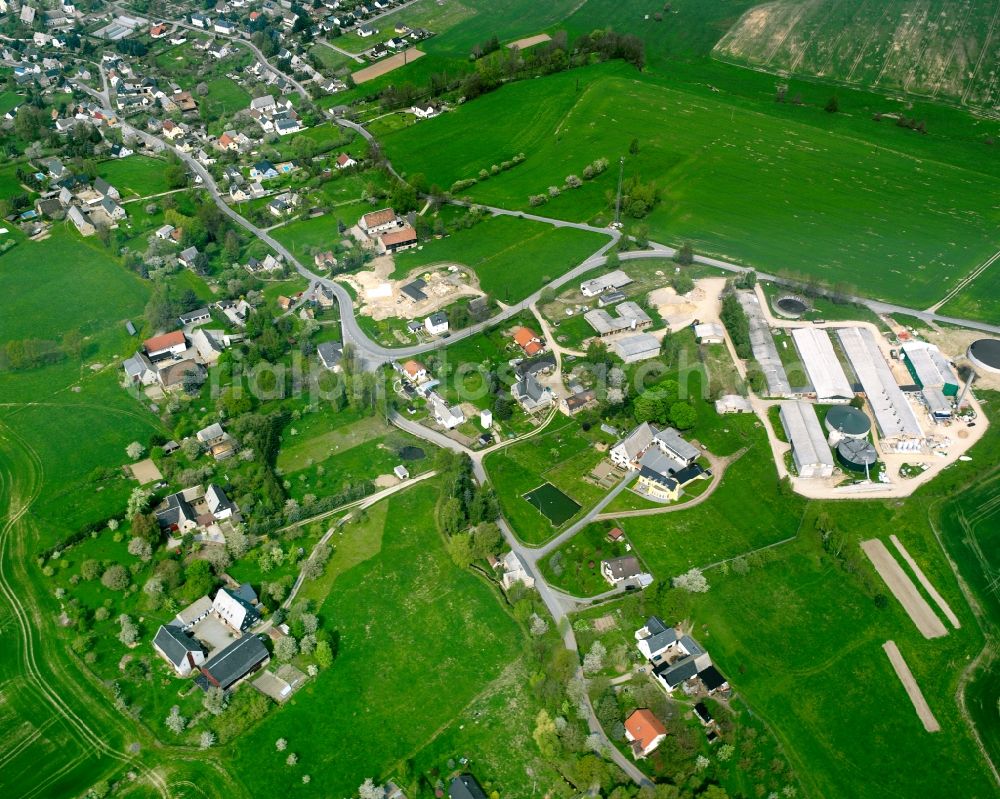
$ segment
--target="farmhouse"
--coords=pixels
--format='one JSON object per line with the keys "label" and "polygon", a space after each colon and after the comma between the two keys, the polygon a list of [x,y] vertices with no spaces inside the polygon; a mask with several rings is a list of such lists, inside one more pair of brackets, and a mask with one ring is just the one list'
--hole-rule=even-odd
{"label": "farmhouse", "polygon": [[635,637],[639,651],[646,659],[655,664],[661,661],[666,654],[673,649],[679,639],[675,628],[667,626],[663,620],[656,616],[651,616],[643,627],[635,632]]}
{"label": "farmhouse", "polygon": [[660,341],[653,334],[638,334],[617,339],[612,343],[611,348],[626,364],[633,363],[658,357],[660,353]]}
{"label": "farmhouse", "polygon": [[194,669],[204,663],[205,657],[202,647],[199,642],[177,625],[169,624],[160,626],[152,642],[154,650],[165,660],[169,663],[179,677],[188,677]]}
{"label": "farmhouse", "polygon": [[221,424],[216,422],[196,432],[196,438],[198,442],[206,446],[211,446],[223,440],[228,436]]}
{"label": "farmhouse", "polygon": [[[441,113],[441,107],[432,102],[412,106],[410,110],[415,115],[417,119],[429,119]],[[389,45],[396,49],[406,45],[399,40],[390,40]],[[394,41],[401,42],[398,46],[393,45]]]}
{"label": "farmhouse", "polygon": [[678,481],[664,472],[642,464],[637,482],[636,491],[641,494],[657,501],[664,502],[676,501],[680,495],[680,486]]}
{"label": "farmhouse", "polygon": [[240,680],[264,665],[269,657],[267,650],[257,636],[249,635],[241,638],[229,645],[207,662],[201,666],[201,675],[195,682],[206,691],[210,687],[219,687],[226,691]]}
{"label": "farmhouse", "polygon": [[666,736],[667,732],[662,722],[647,708],[636,709],[624,722],[626,740],[630,743],[633,755],[637,759],[644,758],[659,746]]}
{"label": "farmhouse", "polygon": [[637,426],[624,438],[614,445],[608,454],[615,465],[627,470],[638,470],[643,456],[651,447],[655,447],[676,462],[676,469],[681,469],[694,463],[700,454],[696,448],[682,438],[674,428],[658,429],[647,422]]}
{"label": "farmhouse", "polygon": [[213,601],[213,611],[232,628],[240,632],[245,632],[256,624],[260,619],[260,613],[256,607],[258,599],[250,584],[245,583],[234,589],[220,588]]}
{"label": "farmhouse", "polygon": [[812,406],[802,401],[793,401],[780,404],[780,418],[788,439],[791,444],[794,464],[799,476],[805,478],[832,476],[834,466],[834,459]]}
{"label": "farmhouse", "polygon": [[652,319],[635,302],[627,301],[620,304],[613,309],[617,315],[613,316],[605,309],[594,309],[584,314],[584,318],[599,336],[603,338],[610,337],[628,331],[635,331],[644,329],[652,324]]}
{"label": "farmhouse", "polygon": [[364,214],[359,221],[359,227],[364,231],[370,235],[387,231],[398,226],[397,217],[393,209],[388,208]]}
{"label": "farmhouse", "polygon": [[166,497],[161,505],[155,512],[160,527],[170,532],[186,533],[194,530],[199,526],[198,515],[191,502],[200,495],[200,489],[188,489],[183,492],[172,494]]}
{"label": "farmhouse", "polygon": [[178,260],[181,265],[188,268],[194,268],[196,264],[196,260],[199,254],[198,250],[195,246],[191,246],[179,252]]}
{"label": "farmhouse", "polygon": [[581,293],[586,297],[590,297],[597,296],[609,290],[619,289],[633,282],[627,274],[621,270],[615,270],[601,276],[581,283],[580,288]]}
{"label": "farmhouse", "polygon": [[511,390],[512,397],[526,412],[531,413],[550,406],[552,402],[552,396],[550,390],[544,387],[531,375],[526,375],[512,385]]}
{"label": "farmhouse", "polygon": [[231,502],[221,487],[211,483],[205,494],[205,501],[209,511],[216,520],[223,520],[231,518],[238,510],[237,506]]}
{"label": "farmhouse", "polygon": [[71,221],[82,236],[89,236],[96,233],[96,228],[93,224],[83,213],[77,206],[71,206],[67,212],[67,218]]}
{"label": "farmhouse", "polygon": [[131,357],[122,362],[126,377],[126,382],[130,385],[137,385],[148,386],[157,382],[157,370],[155,366],[144,353],[137,352]]}
{"label": "farmhouse", "polygon": [[850,327],[838,329],[838,336],[851,366],[859,380],[866,399],[874,415],[879,430],[881,442],[891,448],[906,450],[921,448],[924,435],[916,415],[896,381],[871,331],[867,328]]}
{"label": "farmhouse", "polygon": [[626,584],[645,587],[652,583],[652,575],[644,572],[641,565],[636,557],[632,555],[628,555],[601,561],[601,572],[603,577],[614,587]]}
{"label": "farmhouse", "polygon": [[594,406],[597,401],[597,392],[593,389],[587,389],[579,388],[579,389],[564,397],[560,401],[560,409],[565,415],[572,416],[581,411]]}
{"label": "farmhouse", "polygon": [[800,357],[803,363],[817,400],[825,404],[849,402],[854,396],[854,391],[833,348],[832,342],[826,330],[814,328],[794,328],[791,334]]}
{"label": "farmhouse", "polygon": [[162,358],[179,356],[187,350],[188,346],[183,330],[177,330],[172,332],[153,337],[144,341],[143,346],[146,354],[151,360],[155,361]]}
{"label": "farmhouse", "polygon": [[380,254],[393,253],[411,248],[417,246],[418,240],[416,230],[408,225],[406,225],[396,230],[392,230],[384,233],[377,238],[376,249]]}

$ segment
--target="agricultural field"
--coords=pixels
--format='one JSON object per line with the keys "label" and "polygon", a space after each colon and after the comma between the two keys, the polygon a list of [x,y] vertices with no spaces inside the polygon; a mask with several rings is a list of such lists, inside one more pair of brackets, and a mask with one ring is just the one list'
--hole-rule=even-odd
{"label": "agricultural field", "polygon": [[1000,263],[995,262],[937,310],[940,314],[961,318],[972,319],[995,324],[1000,317],[1000,271],[996,268]]}
{"label": "agricultural field", "polygon": [[98,164],[98,174],[119,190],[123,200],[135,197],[143,197],[168,191],[170,187],[166,180],[163,160],[142,155],[134,155],[125,158],[106,161]]}
{"label": "agricultural field", "polygon": [[874,4],[861,0],[841,0],[832,3],[780,0],[753,7],[718,43],[713,53],[716,58],[782,75],[792,73],[888,91],[900,91],[972,107],[993,109],[1000,98],[1000,89],[996,85],[995,68],[1000,58],[996,3],[991,0],[968,0],[960,3],[938,0]]}
{"label": "agricultural field", "polygon": [[404,276],[417,267],[456,263],[469,267],[477,274],[481,289],[500,302],[510,304],[524,299],[552,280],[580,264],[607,241],[601,234],[564,228],[555,228],[550,225],[511,217],[489,217],[470,228],[461,230],[443,239],[426,242],[419,248],[397,254],[395,276]]}
{"label": "agricultural field", "polygon": [[[318,613],[339,632],[340,646],[334,664],[242,740],[234,755],[237,772],[252,769],[258,774],[257,787],[260,795],[292,791],[301,796],[348,796],[368,776],[389,777],[401,761],[418,753],[434,739],[436,730],[449,727],[466,705],[488,692],[520,650],[520,632],[490,588],[470,572],[457,568],[447,555],[438,532],[428,522],[437,498],[436,485],[418,485],[389,499],[382,529],[367,532],[381,537],[371,556],[338,575]],[[299,759],[294,769],[284,765],[285,755],[275,751],[274,742],[283,736]],[[482,775],[484,780],[503,778],[504,771]],[[302,773],[314,775],[309,786],[302,785]]]}
{"label": "agricultural field", "polygon": [[[446,187],[523,152],[525,161],[464,191],[477,201],[528,210],[528,197],[564,185],[567,175],[578,175],[597,158],[613,161],[637,140],[639,152],[626,158],[625,175],[658,185],[663,199],[643,221],[653,239],[671,243],[688,240],[696,251],[730,258],[766,270],[853,287],[869,295],[926,307],[942,296],[949,285],[995,252],[996,203],[983,193],[983,186],[997,184],[956,155],[954,142],[936,142],[872,123],[869,141],[858,137],[849,123],[818,111],[798,122],[723,97],[679,91],[638,79],[637,73],[620,64],[606,64],[506,86],[453,112],[384,137],[384,146],[396,167],[407,173],[419,173]],[[617,176],[613,167],[577,189],[567,189],[543,206],[542,214],[570,219],[608,222]],[[502,131],[490,121],[502,116],[509,122]],[[621,124],[622,107],[629,108],[629,125]],[[829,163],[837,163],[837,174],[827,179]],[[877,153],[879,169],[870,168]],[[964,166],[944,166],[954,159]],[[453,157],[439,159],[442,149]]]}

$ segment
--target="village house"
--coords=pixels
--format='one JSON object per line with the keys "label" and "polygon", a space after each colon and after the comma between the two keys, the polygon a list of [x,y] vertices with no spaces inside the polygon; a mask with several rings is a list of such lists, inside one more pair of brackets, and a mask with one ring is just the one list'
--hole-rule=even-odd
{"label": "village house", "polygon": [[631,585],[644,588],[653,582],[652,576],[644,571],[637,558],[633,555],[624,556],[601,561],[601,573],[605,580],[613,587],[625,585]]}
{"label": "village house", "polygon": [[260,621],[261,615],[257,608],[258,596],[248,582],[235,589],[220,588],[213,601],[213,610],[218,617],[235,630],[244,633]]}
{"label": "village house", "polygon": [[188,633],[179,626],[172,624],[160,625],[152,643],[154,650],[171,665],[178,677],[188,677],[194,669],[205,662],[205,654],[200,643]]}
{"label": "village house", "polygon": [[[415,115],[417,119],[428,119],[440,114],[442,110],[440,106],[432,102],[429,102],[412,106],[410,110]],[[405,47],[405,42],[400,45]]]}
{"label": "village house", "polygon": [[334,372],[339,372],[341,369],[341,362],[343,355],[343,345],[338,342],[323,342],[317,345],[317,355],[321,364],[327,369]]}
{"label": "village house", "polygon": [[178,255],[178,260],[181,265],[188,268],[194,268],[196,264],[196,260],[199,254],[198,250],[195,246],[191,246],[181,251]]}
{"label": "village house", "polygon": [[433,336],[439,336],[448,332],[449,328],[449,323],[447,315],[443,311],[439,311],[432,314],[425,319],[425,327],[428,333]]}
{"label": "village house", "polygon": [[681,634],[658,617],[652,615],[643,627],[634,632],[638,650],[653,667],[653,676],[669,693],[681,686],[688,695],[703,691],[710,694],[719,693],[726,694],[729,690],[729,684],[713,664],[709,655],[699,643],[689,635]]}
{"label": "village house", "polygon": [[153,361],[168,358],[174,358],[183,354],[189,347],[184,333],[181,329],[168,333],[153,337],[144,341],[143,346],[146,355]]}
{"label": "village house", "polygon": [[529,373],[511,385],[511,396],[527,413],[532,413],[550,406],[553,401],[551,391],[542,385]]}
{"label": "village house", "polygon": [[508,590],[515,584],[519,583],[528,588],[534,588],[535,581],[527,564],[520,555],[512,550],[505,555],[502,561],[502,566],[504,571],[501,582],[504,589]]}
{"label": "village house", "polygon": [[336,160],[336,169],[343,170],[356,166],[358,162],[349,155],[345,153],[341,153]]}
{"label": "village house", "polygon": [[419,384],[427,380],[428,375],[425,366],[420,362],[413,360],[407,360],[402,367],[402,371],[412,383]]}
{"label": "village house", "polygon": [[571,389],[572,393],[560,399],[560,411],[568,416],[572,416],[581,411],[596,406],[597,402],[597,393],[595,389],[586,389],[578,386],[575,391]]}
{"label": "village house", "polygon": [[462,424],[465,420],[464,414],[459,406],[448,406],[442,398],[436,394],[431,394],[429,400],[435,421],[445,429],[450,430]]}
{"label": "village house", "polygon": [[609,453],[611,461],[618,467],[628,470],[639,470],[641,457],[652,447],[656,448],[676,462],[679,469],[693,464],[701,454],[698,450],[682,438],[674,428],[665,428],[661,430],[646,421],[633,429],[628,435],[613,446]]}
{"label": "village house", "polygon": [[545,346],[540,337],[537,333],[529,328],[521,326],[516,328],[513,332],[513,337],[514,341],[522,350],[527,357],[533,357],[544,350]]}
{"label": "village house", "polygon": [[646,757],[657,748],[667,735],[666,729],[662,722],[647,708],[636,709],[624,722],[626,740],[630,743],[634,758],[638,760]]}

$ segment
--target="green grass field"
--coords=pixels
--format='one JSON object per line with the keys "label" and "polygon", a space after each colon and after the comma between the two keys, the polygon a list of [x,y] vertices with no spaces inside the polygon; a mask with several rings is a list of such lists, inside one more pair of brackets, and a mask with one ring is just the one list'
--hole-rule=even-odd
{"label": "green grass field", "polygon": [[[609,64],[510,85],[431,121],[386,136],[384,144],[396,167],[408,173],[422,172],[443,187],[522,151],[526,162],[467,191],[478,201],[527,210],[529,195],[543,193],[597,158],[617,159],[638,138],[639,155],[626,158],[625,175],[656,182],[664,198],[645,221],[652,237],[669,242],[689,240],[697,251],[729,257],[764,269],[856,286],[868,295],[925,306],[942,296],[950,284],[995,251],[996,208],[984,186],[997,184],[983,173],[994,170],[987,161],[973,165],[968,144],[958,154],[956,141],[936,141],[889,126],[871,124],[866,140],[847,117],[810,110],[793,119],[760,103],[667,88],[620,64]],[[607,220],[617,176],[612,169],[577,190],[568,190],[542,208],[544,214],[570,219]],[[490,121],[503,117],[508,123],[498,127]]]}
{"label": "green grass field", "polygon": [[250,96],[243,88],[227,77],[216,77],[206,83],[209,92],[206,96],[198,98],[200,113],[203,118],[212,119],[225,116],[229,116],[249,106]]}
{"label": "green grass field", "polygon": [[[436,485],[419,485],[389,499],[382,531],[369,530],[367,535],[381,535],[378,551],[339,575],[319,613],[326,624],[340,633],[339,653],[334,665],[297,694],[280,713],[271,714],[234,752],[237,770],[254,769],[259,794],[293,791],[304,796],[343,796],[354,792],[367,776],[387,777],[401,760],[420,752],[441,728],[447,728],[468,703],[491,686],[518,651],[520,633],[492,591],[470,572],[457,569],[447,555],[437,531],[428,523],[437,495]],[[288,739],[288,750],[299,754],[299,763],[293,769],[284,765],[285,755],[275,751],[274,741],[280,737]],[[302,773],[314,776],[308,787],[301,784]],[[497,778],[496,774],[483,774],[483,779]]]}
{"label": "green grass field", "polygon": [[612,543],[607,540],[607,532],[614,527],[613,523],[601,522],[588,525],[542,562],[541,567],[543,573],[552,585],[574,596],[583,597],[595,595],[611,589],[600,570],[602,560],[622,556],[627,553],[624,543]]}
{"label": "green grass field", "polygon": [[118,189],[123,199],[146,196],[170,190],[164,172],[164,160],[141,155],[134,155],[126,158],[102,162],[98,167],[99,174]]}
{"label": "green grass field", "polygon": [[490,217],[471,228],[459,231],[441,240],[428,241],[419,249],[406,251],[396,256],[396,275],[402,275],[417,267],[441,263],[457,263],[468,266],[476,272],[482,289],[500,302],[511,303],[524,299],[547,283],[580,263],[607,242],[600,234],[564,228],[555,228],[549,225],[510,217]]}
{"label": "green grass field", "polygon": [[312,248],[329,249],[345,237],[339,233],[338,222],[342,221],[349,226],[353,225],[361,215],[371,210],[369,204],[357,202],[338,206],[325,215],[310,219],[294,221],[272,231],[273,236],[292,251],[296,258],[312,263]]}

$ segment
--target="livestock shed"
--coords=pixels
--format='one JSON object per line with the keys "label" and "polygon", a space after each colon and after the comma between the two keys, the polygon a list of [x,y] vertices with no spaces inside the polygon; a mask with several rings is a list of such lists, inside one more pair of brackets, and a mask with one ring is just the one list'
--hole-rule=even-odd
{"label": "livestock shed", "polygon": [[838,336],[852,368],[858,378],[869,405],[872,410],[882,440],[896,449],[902,442],[920,442],[924,435],[916,414],[895,379],[873,333],[868,328],[848,327],[838,329]]}
{"label": "livestock shed", "polygon": [[769,396],[782,397],[792,396],[790,384],[767,321],[763,314],[759,301],[755,293],[751,291],[738,291],[737,297],[749,321],[751,345],[754,357],[758,362],[765,377]]}
{"label": "livestock shed", "polygon": [[814,328],[796,328],[790,331],[797,350],[818,401],[825,403],[847,403],[854,397],[854,391],[834,350],[832,342],[826,330]]}
{"label": "livestock shed", "polygon": [[802,401],[794,401],[780,404],[780,418],[792,448],[793,461],[799,476],[804,478],[827,477],[831,476],[835,465],[832,454],[812,406]]}
{"label": "livestock shed", "polygon": [[626,363],[632,363],[657,357],[660,352],[660,343],[656,336],[649,334],[640,334],[619,339],[612,344],[612,348],[619,357]]}
{"label": "livestock shed", "polygon": [[907,342],[902,345],[903,360],[915,382],[922,389],[937,388],[946,396],[957,396],[959,389],[959,381],[948,361],[937,347],[925,342]]}

